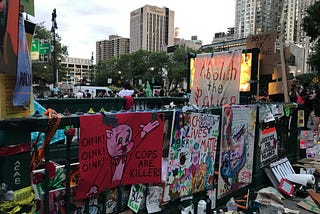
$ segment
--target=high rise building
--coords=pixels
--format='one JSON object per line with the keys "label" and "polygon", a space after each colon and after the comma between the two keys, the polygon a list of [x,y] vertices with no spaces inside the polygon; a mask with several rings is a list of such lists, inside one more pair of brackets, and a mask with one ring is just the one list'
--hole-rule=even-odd
{"label": "high rise building", "polygon": [[110,59],[115,57],[119,57],[122,54],[129,53],[129,49],[130,39],[128,38],[124,38],[120,36],[116,35],[110,35],[108,40],[97,41],[96,44],[96,63]]}
{"label": "high rise building", "polygon": [[135,10],[130,13],[130,52],[134,52],[142,49],[150,51],[164,51],[167,46],[173,45],[174,29],[174,11],[169,10],[169,8],[163,7],[162,8],[155,6],[146,5],[142,7]]}
{"label": "high rise building", "polygon": [[274,31],[279,34],[282,30],[284,42],[288,44],[305,44],[306,35],[302,27],[302,20],[305,15],[308,7],[320,0],[236,0],[235,30],[234,30],[235,38],[245,38],[251,34],[256,34],[272,31]]}
{"label": "high rise building", "polygon": [[298,6],[297,7],[297,17],[299,17],[299,19],[297,21],[297,36],[296,40],[298,44],[302,44],[302,46],[305,42],[306,34],[303,30],[302,25],[302,19],[306,16],[306,12],[308,8],[309,7],[319,0],[301,0],[297,2]]}
{"label": "high rise building", "polygon": [[279,25],[281,16],[282,8],[282,0],[236,0],[235,23],[234,33],[236,39],[245,38],[251,34],[257,34],[265,32],[274,31],[279,31]]}

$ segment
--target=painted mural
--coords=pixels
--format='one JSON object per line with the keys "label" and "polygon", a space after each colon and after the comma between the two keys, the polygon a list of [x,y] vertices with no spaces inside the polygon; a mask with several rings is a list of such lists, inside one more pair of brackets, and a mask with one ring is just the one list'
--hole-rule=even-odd
{"label": "painted mural", "polygon": [[164,193],[164,201],[168,200],[172,200],[198,192],[203,190],[212,188],[213,183],[215,158],[217,145],[217,141],[219,133],[219,115],[196,113],[184,113],[180,111],[176,111],[174,117],[174,121],[169,151],[167,173],[167,178]]}

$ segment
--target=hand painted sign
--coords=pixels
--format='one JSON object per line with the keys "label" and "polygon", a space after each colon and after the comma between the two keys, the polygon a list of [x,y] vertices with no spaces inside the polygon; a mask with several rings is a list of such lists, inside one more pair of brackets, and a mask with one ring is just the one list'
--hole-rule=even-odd
{"label": "hand painted sign", "polygon": [[191,94],[189,102],[194,105],[201,106],[221,106],[225,104],[239,104],[240,70],[241,72],[241,51],[234,51],[232,52],[225,52],[217,53],[212,56],[209,54],[200,54],[195,58],[194,69],[194,76]]}
{"label": "hand painted sign", "polygon": [[221,131],[220,160],[218,183],[218,199],[219,199],[250,184],[252,180],[253,158],[255,133],[256,111],[256,106],[223,106],[223,113]]}
{"label": "hand painted sign", "polygon": [[101,192],[106,188],[110,188],[115,187],[121,184],[156,183],[160,182],[161,176],[161,163],[162,153],[163,133],[164,113],[137,112],[139,113],[135,113],[100,115],[86,115],[80,117],[80,145],[79,149],[80,175],[77,193],[77,198],[86,198]]}
{"label": "hand painted sign", "polygon": [[128,202],[128,207],[136,213],[138,213],[140,206],[145,199],[146,191],[146,186],[141,184],[134,184],[136,185],[132,185],[131,188],[130,194]]}
{"label": "hand painted sign", "polygon": [[175,113],[174,119],[174,123],[170,145],[167,180],[165,190],[164,200],[172,200],[198,192],[207,189],[212,188],[213,182],[215,157],[216,151],[217,141],[219,133],[219,116],[217,115],[194,113],[184,113],[179,111]]}

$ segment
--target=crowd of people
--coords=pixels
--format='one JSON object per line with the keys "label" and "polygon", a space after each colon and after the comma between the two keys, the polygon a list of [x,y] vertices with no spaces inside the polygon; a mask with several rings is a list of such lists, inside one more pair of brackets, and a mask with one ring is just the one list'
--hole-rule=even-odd
{"label": "crowd of people", "polygon": [[57,89],[49,91],[44,91],[35,94],[38,94],[34,97],[41,99],[46,98],[75,98],[79,99],[84,98],[96,98],[119,97],[129,96],[136,97],[161,97],[165,96],[180,97],[186,96],[185,90],[179,88],[168,91],[163,87],[157,88],[152,90],[150,87],[142,87],[137,89],[132,87],[132,86],[129,82],[125,82],[122,89],[118,91],[97,91],[95,94],[94,91],[84,90],[79,89],[75,91],[73,89],[69,89],[63,92]]}
{"label": "crowd of people", "polygon": [[[306,130],[312,130],[310,129],[312,128],[308,127],[309,122],[314,123],[314,133],[318,135],[319,134],[318,132],[320,120],[320,90],[319,85],[318,83],[311,85],[311,84],[307,82],[303,84],[303,85],[299,87],[295,84],[292,85],[289,93],[289,97],[291,102],[295,102],[300,104],[301,108],[304,112],[304,125],[303,129]],[[314,121],[308,121],[310,120],[310,116],[313,111],[314,115]]]}

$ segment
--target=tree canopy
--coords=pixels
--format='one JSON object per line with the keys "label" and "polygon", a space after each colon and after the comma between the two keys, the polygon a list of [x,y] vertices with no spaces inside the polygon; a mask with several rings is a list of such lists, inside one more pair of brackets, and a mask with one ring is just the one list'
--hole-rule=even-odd
{"label": "tree canopy", "polygon": [[320,15],[320,2],[318,1],[312,5],[307,9],[307,13],[305,17],[303,19],[302,25],[303,29],[306,33],[311,39],[311,42],[315,42],[314,43],[313,49],[310,55],[309,61],[310,65],[314,66],[319,73],[320,69],[320,43],[319,39],[320,35],[320,18],[319,13]]}
{"label": "tree canopy", "polygon": [[[141,87],[141,85],[145,85],[148,80],[151,85],[163,85],[164,80],[168,81],[170,87],[175,88],[179,85],[182,86],[182,82],[187,79],[189,70],[188,65],[188,52],[195,51],[188,48],[178,46],[172,54],[168,54],[165,52],[152,52],[144,50],[140,50],[133,53],[123,54],[118,58],[114,58],[110,60],[98,63],[95,68],[98,75],[94,83],[97,85],[105,85],[110,84],[120,86],[124,80],[129,81],[137,88]],[[111,83],[107,81],[112,79]]]}

